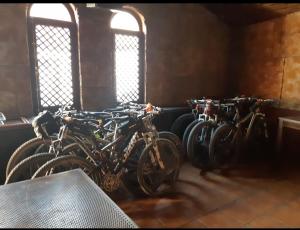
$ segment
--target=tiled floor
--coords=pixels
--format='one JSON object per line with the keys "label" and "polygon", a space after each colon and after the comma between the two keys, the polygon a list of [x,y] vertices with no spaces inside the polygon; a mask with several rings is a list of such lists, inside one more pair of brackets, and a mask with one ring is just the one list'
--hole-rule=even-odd
{"label": "tiled floor", "polygon": [[150,198],[134,198],[126,197],[115,199],[116,203],[136,222],[139,227],[184,227],[188,228],[195,227],[201,228],[210,227],[300,227],[300,167],[294,167],[273,171],[264,166],[252,166],[244,167],[229,172],[225,175],[218,172],[210,172],[205,175],[200,175],[199,170],[193,167],[189,164],[185,163],[182,168],[179,179],[173,192],[162,197]]}

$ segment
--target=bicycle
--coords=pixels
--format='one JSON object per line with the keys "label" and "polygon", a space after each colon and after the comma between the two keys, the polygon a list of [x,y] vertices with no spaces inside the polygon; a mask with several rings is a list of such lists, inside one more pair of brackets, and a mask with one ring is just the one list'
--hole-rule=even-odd
{"label": "bicycle", "polygon": [[[268,132],[267,128],[266,115],[260,111],[263,106],[274,104],[274,100],[269,99],[263,100],[264,99],[248,98],[238,98],[236,99],[230,99],[231,102],[235,103],[235,108],[236,112],[235,117],[232,122],[227,122],[217,128],[214,134],[211,139],[209,146],[209,158],[214,168],[228,168],[236,163],[241,152],[242,147],[245,146],[251,147],[252,146],[263,144],[268,140]],[[249,112],[243,115],[241,106],[249,108]]]}
{"label": "bicycle", "polygon": [[187,144],[187,155],[189,160],[194,166],[202,169],[207,171],[211,167],[209,157],[209,143],[212,135],[217,127],[225,121],[231,119],[230,109],[232,106],[232,104],[226,103],[222,103],[218,100],[206,100],[205,103],[204,113],[200,114],[198,119],[195,123],[190,132],[188,137]]}
{"label": "bicycle", "polygon": [[[52,141],[57,139],[57,134],[62,124],[62,117],[68,115],[73,117],[82,118],[87,118],[96,119],[102,123],[105,123],[107,118],[111,117],[111,113],[99,112],[80,111],[70,110],[66,110],[66,106],[61,108],[54,114],[48,111],[44,111],[40,113],[33,119],[32,124],[36,137],[29,140],[25,142],[16,149],[11,156],[7,164],[6,169],[6,178],[13,168],[20,162],[26,158],[38,153],[44,152],[48,152],[51,145]],[[66,144],[71,143],[67,139]],[[110,124],[105,125],[107,126]]]}
{"label": "bicycle", "polygon": [[[132,149],[138,144],[146,146],[139,158],[137,166],[137,179],[143,191],[149,195],[156,195],[161,193],[159,187],[165,182],[171,186],[176,181],[179,171],[179,154],[174,143],[166,139],[158,138],[158,134],[155,128],[151,123],[151,119],[154,112],[148,112],[139,116],[131,116],[134,114],[139,114],[139,112],[127,111],[122,111],[117,113],[130,116],[128,120],[125,119],[123,123],[115,129],[113,141],[99,149],[89,147],[96,147],[95,140],[92,140],[93,145],[87,146],[79,139],[75,140],[83,151],[88,155],[88,159],[96,166],[96,170],[98,174],[100,186],[107,192],[112,192],[119,188],[121,183],[121,177],[126,173],[128,165],[126,164],[129,158],[133,155]],[[33,178],[46,175],[50,172],[52,173],[61,166],[70,166],[67,159],[75,159],[75,156],[60,156],[48,162],[38,169],[32,177]],[[161,178],[153,184],[151,180],[145,179],[144,175],[149,178],[154,169],[155,179]],[[152,170],[144,171],[144,165],[153,166]],[[75,119],[68,119],[69,125],[74,123]],[[163,148],[167,148],[169,151],[159,152]],[[80,165],[78,156],[76,156],[76,162]],[[112,119],[118,119],[117,117]],[[83,166],[85,164],[81,162]]]}

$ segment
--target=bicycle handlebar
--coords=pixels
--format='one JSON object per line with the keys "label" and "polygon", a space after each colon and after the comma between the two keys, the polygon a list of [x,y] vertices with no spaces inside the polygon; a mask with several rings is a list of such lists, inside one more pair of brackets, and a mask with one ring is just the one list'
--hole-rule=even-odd
{"label": "bicycle handlebar", "polygon": [[99,126],[99,120],[86,118],[84,119],[75,118],[70,116],[66,116],[61,119],[66,123],[70,123],[68,124],[75,122],[80,122],[78,123],[86,122],[90,122],[97,123]]}
{"label": "bicycle handlebar", "polygon": [[205,104],[209,102],[210,103],[220,103],[220,100],[206,99],[189,99],[191,100],[187,100],[187,103],[194,105],[199,104]]}
{"label": "bicycle handlebar", "polygon": [[276,101],[271,99],[258,99],[253,106],[250,107],[250,110],[253,111],[258,108],[261,107],[274,104],[275,102],[276,104]]}

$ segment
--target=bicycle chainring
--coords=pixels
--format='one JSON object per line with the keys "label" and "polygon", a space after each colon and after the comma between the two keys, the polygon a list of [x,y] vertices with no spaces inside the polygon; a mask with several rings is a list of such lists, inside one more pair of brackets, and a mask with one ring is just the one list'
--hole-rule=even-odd
{"label": "bicycle chainring", "polygon": [[102,187],[105,191],[110,192],[110,193],[118,189],[119,188],[121,183],[120,176],[119,174],[112,174],[109,172],[105,174],[103,178]]}

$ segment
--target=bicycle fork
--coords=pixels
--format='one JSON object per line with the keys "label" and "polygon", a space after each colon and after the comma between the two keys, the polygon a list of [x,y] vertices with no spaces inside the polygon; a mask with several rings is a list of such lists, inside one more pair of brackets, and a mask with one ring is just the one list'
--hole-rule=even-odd
{"label": "bicycle fork", "polygon": [[[162,170],[166,168],[165,167],[163,163],[163,162],[160,157],[160,153],[158,147],[156,143],[154,143],[153,146],[155,153],[156,159],[159,165]],[[152,158],[151,160],[153,164],[155,160],[153,156],[152,151],[150,151],[150,157],[152,154]]]}
{"label": "bicycle fork", "polygon": [[267,127],[267,125],[265,117],[266,117],[265,114],[261,113],[255,113],[255,114],[253,113],[249,126],[249,127],[246,134],[246,140],[248,140],[251,132],[252,132],[253,125],[255,120],[261,118],[263,119],[263,125],[265,138],[269,138]]}
{"label": "bicycle fork", "polygon": [[142,134],[145,141],[147,145],[149,144],[153,144],[154,154],[151,150],[149,151],[152,164],[155,165],[156,165],[157,162],[159,166],[163,171],[165,168],[163,161],[161,160],[160,153],[158,148],[156,138],[154,134],[150,132],[148,133]]}

